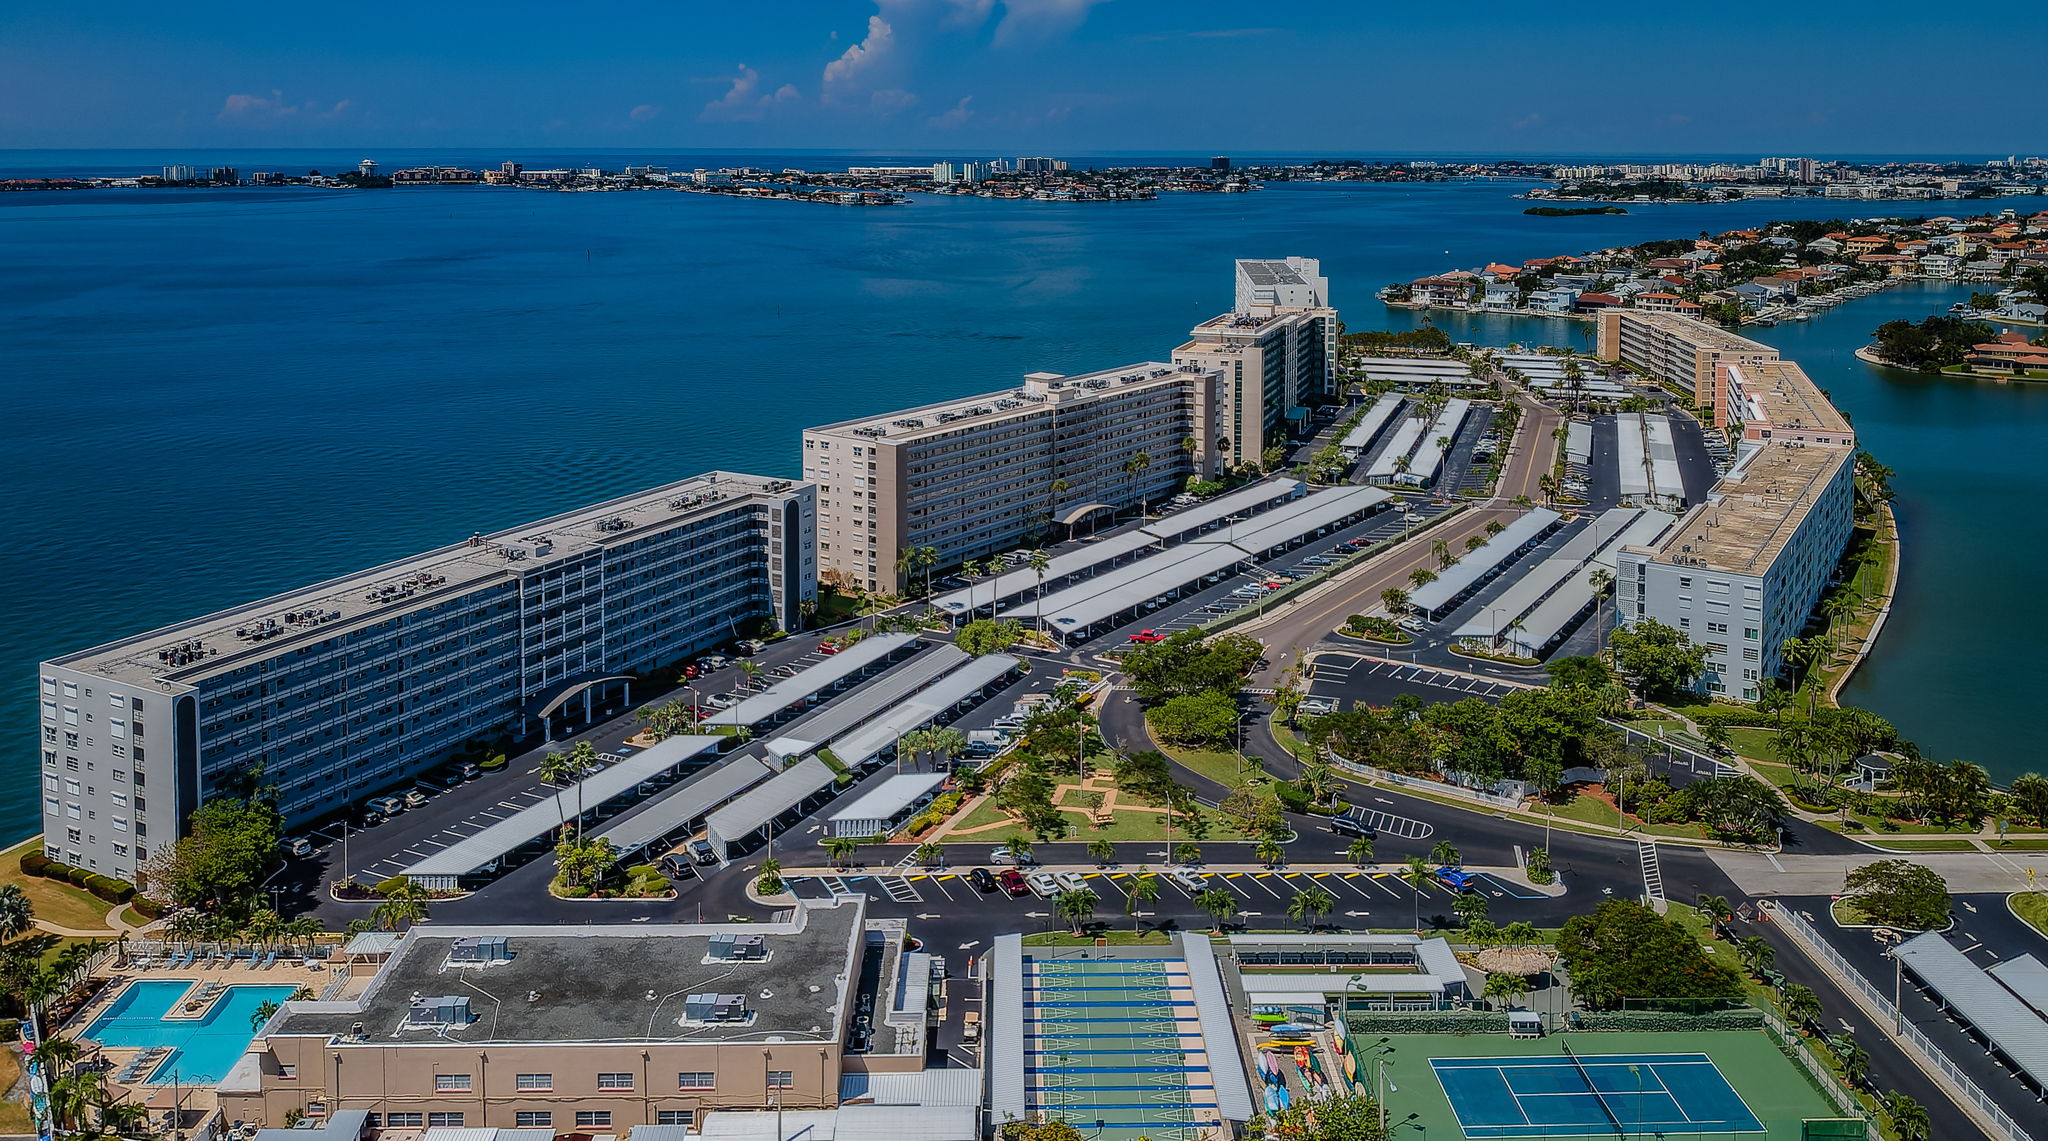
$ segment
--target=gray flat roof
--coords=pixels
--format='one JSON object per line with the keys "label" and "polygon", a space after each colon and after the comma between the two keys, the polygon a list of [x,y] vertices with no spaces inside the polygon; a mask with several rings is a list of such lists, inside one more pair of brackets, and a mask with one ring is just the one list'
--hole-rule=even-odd
{"label": "gray flat roof", "polygon": [[[691,1134],[692,1141],[976,1141],[981,1135],[978,1107],[958,1105],[880,1105],[852,1104],[829,1110],[742,1111],[719,1109],[705,1115],[701,1134]],[[634,1127],[632,1141],[645,1141],[646,1126]]]}
{"label": "gray flat roof", "polygon": [[1987,972],[2038,1012],[2048,1016],[2048,967],[2031,953],[2026,953],[1987,968]]}
{"label": "gray flat roof", "polygon": [[1201,543],[1229,543],[1255,558],[1294,541],[1311,532],[1336,523],[1349,515],[1367,510],[1391,499],[1391,494],[1378,487],[1350,486],[1322,490],[1251,519],[1244,524],[1202,537]]}
{"label": "gray flat roof", "polygon": [[1176,944],[1189,969],[1190,980],[1219,1110],[1225,1120],[1245,1122],[1258,1112],[1252,1103],[1246,1075],[1247,1069],[1240,1054],[1237,1027],[1230,1010],[1211,941],[1206,934],[1182,932],[1176,936]]}
{"label": "gray flat roof", "polygon": [[1134,566],[1146,572],[1116,582],[1112,588],[1063,601],[1055,608],[1055,599],[1047,599],[1046,613],[1054,627],[1064,631],[1081,630],[1125,610],[1141,605],[1159,595],[1177,590],[1209,574],[1227,570],[1246,560],[1246,554],[1235,545],[1198,543],[1172,549],[1173,558],[1159,557]]}
{"label": "gray flat roof", "polygon": [[[463,926],[437,923],[408,930],[406,945],[386,963],[360,997],[347,1001],[287,1002],[269,1031],[273,1035],[345,1036],[360,1021],[368,1046],[408,1043],[566,1043],[685,1040],[719,1042],[764,1041],[775,1035],[792,1042],[832,1042],[840,1034],[863,935],[865,899],[846,896],[829,904],[801,903],[790,921],[783,923],[566,926]],[[468,996],[475,1020],[466,1027],[403,1029],[413,994]],[[746,1023],[681,1025],[682,992],[744,994],[751,1016]],[[478,935],[504,936],[512,958],[475,969],[448,966],[448,952],[456,939]],[[711,937],[720,934],[766,935],[768,954],[762,961],[708,961]],[[649,1002],[647,992],[676,997]]]}
{"label": "gray flat roof", "polygon": [[1403,396],[1389,393],[1378,397],[1365,411],[1362,417],[1347,433],[1341,442],[1341,447],[1362,451],[1371,444],[1402,404]]}
{"label": "gray flat roof", "polygon": [[1153,535],[1169,538],[1183,535],[1240,513],[1262,510],[1274,502],[1298,497],[1306,493],[1307,485],[1302,481],[1290,478],[1278,478],[1263,481],[1194,505],[1145,525],[1142,530]]}
{"label": "gray flat roof", "polygon": [[1482,612],[1456,631],[1454,636],[1465,637],[1494,633],[1495,610],[1502,625],[1522,617],[1567,580],[1587,566],[1604,538],[1614,538],[1642,510],[1637,508],[1615,508],[1600,515],[1588,525],[1579,529],[1547,556],[1520,576],[1502,592],[1487,601]]}
{"label": "gray flat roof", "polygon": [[1424,612],[1433,612],[1477,583],[1562,517],[1559,513],[1545,508],[1536,508],[1507,524],[1502,531],[1440,572],[1437,578],[1415,589],[1411,594],[1411,605]]}
{"label": "gray flat roof", "polygon": [[[688,517],[730,509],[737,496],[788,491],[800,485],[795,481],[716,471],[484,534],[476,544],[460,542],[50,660],[54,664],[121,681],[189,683],[256,658],[274,656],[297,644],[315,641],[442,602],[487,582],[505,581],[573,555],[635,540],[649,530]],[[157,653],[197,640],[210,651],[183,665],[165,664]],[[276,620],[279,633],[258,642],[237,637],[236,629]],[[284,615],[316,610],[323,621],[285,623]]]}
{"label": "gray flat roof", "polygon": [[944,773],[903,773],[887,777],[843,809],[831,814],[830,821],[848,820],[891,819],[947,780]]}
{"label": "gray flat roof", "polygon": [[562,825],[563,819],[575,819],[580,794],[581,810],[586,812],[710,750],[725,740],[721,736],[689,736],[670,737],[436,852],[403,871],[408,877],[463,876]]}
{"label": "gray flat roof", "polygon": [[766,720],[855,674],[916,641],[915,634],[891,633],[865,636],[853,646],[772,685],[766,689],[708,717],[702,724],[710,726],[750,726]]}
{"label": "gray flat roof", "polygon": [[1016,670],[1022,661],[1009,654],[992,654],[974,659],[917,694],[914,698],[897,705],[851,732],[830,742],[828,746],[835,758],[845,765],[858,766],[878,755],[904,733],[941,718],[955,705]]}
{"label": "gray flat roof", "polygon": [[887,709],[903,701],[969,660],[968,653],[951,644],[932,648],[866,682],[823,707],[778,730],[770,742],[770,751],[783,756],[813,750],[841,737]]}
{"label": "gray flat roof", "polygon": [[1024,1000],[1025,983],[1021,934],[1011,933],[995,936],[987,968],[988,990],[985,1016],[986,1066],[990,1075],[989,1104],[992,1120],[1023,1120],[1030,1108],[1027,1099],[1026,1008]]}
{"label": "gray flat roof", "polygon": [[728,844],[751,834],[800,802],[830,785],[836,778],[835,772],[817,757],[805,757],[797,763],[711,813],[706,822],[707,834],[714,845]]}
{"label": "gray flat roof", "polygon": [[671,788],[594,835],[611,841],[621,855],[633,854],[738,796],[742,792],[768,779],[775,771],[755,753],[733,755]]}
{"label": "gray flat roof", "polygon": [[1143,580],[1154,575],[1162,568],[1181,564],[1200,551],[1196,544],[1185,544],[1165,549],[1047,594],[1042,600],[1031,597],[1001,611],[1004,618],[1028,618],[1059,613],[1088,599],[1116,592],[1127,584]]}
{"label": "gray flat roof", "polygon": [[2048,1087],[2048,1020],[1959,951],[1940,932],[1928,932],[1902,942],[1893,951],[1903,965],[1939,996],[1949,1010],[1971,1026],[2039,1086]]}

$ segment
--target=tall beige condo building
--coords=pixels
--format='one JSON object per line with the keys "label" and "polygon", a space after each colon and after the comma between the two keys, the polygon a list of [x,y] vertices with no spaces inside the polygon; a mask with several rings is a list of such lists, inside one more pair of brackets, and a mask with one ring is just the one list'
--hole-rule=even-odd
{"label": "tall beige condo building", "polygon": [[1267,449],[1284,444],[1304,424],[1311,405],[1334,396],[1339,322],[1317,259],[1292,257],[1281,259],[1243,259],[1236,261],[1234,308],[1193,328],[1189,341],[1173,351],[1174,363],[1217,372],[1221,375],[1219,456],[1225,465],[1257,463]]}
{"label": "tall beige condo building", "polygon": [[929,547],[938,567],[955,566],[1170,496],[1192,476],[1214,473],[1220,374],[1195,363],[1144,362],[1087,374],[1030,373],[1014,388],[807,429],[802,442],[805,478],[818,480],[818,564],[822,578],[865,589],[898,590],[917,573],[898,569],[903,552]]}
{"label": "tall beige condo building", "polygon": [[1603,310],[1598,317],[1596,351],[1600,359],[1641,368],[1662,384],[1691,393],[1696,406],[1711,407],[1715,399],[1715,367],[1722,362],[1747,363],[1778,360],[1778,350],[1740,336],[1718,326],[1678,314],[1616,309]]}

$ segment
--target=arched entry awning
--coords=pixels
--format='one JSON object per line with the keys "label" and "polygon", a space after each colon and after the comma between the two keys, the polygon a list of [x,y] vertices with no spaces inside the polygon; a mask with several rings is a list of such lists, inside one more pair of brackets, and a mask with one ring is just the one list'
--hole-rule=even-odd
{"label": "arched entry awning", "polygon": [[1059,517],[1057,522],[1066,526],[1072,526],[1098,512],[1115,512],[1115,506],[1102,503],[1093,503],[1074,508]]}
{"label": "arched entry awning", "polygon": [[612,682],[630,683],[636,679],[629,675],[614,675],[603,677],[582,679],[565,683],[531,711],[530,715],[545,718],[554,716],[564,704],[588,690]]}

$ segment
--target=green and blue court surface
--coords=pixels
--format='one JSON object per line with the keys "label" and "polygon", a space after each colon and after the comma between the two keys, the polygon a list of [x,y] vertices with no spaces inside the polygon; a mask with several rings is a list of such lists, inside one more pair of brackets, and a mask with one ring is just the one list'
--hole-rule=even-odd
{"label": "green and blue court surface", "polygon": [[1564,1058],[1432,1058],[1429,1062],[1467,1138],[1581,1137],[1626,1134],[1758,1133],[1763,1127],[1709,1057],[1703,1054],[1577,1055]]}
{"label": "green and blue court surface", "polygon": [[1104,1140],[1145,1137],[1158,1141],[1192,1141],[1206,1129],[1221,1128],[1216,1092],[1185,963],[1177,959],[1058,960],[1025,956],[1026,1094],[1030,1108]]}
{"label": "green and blue court surface", "polygon": [[1583,1031],[1536,1039],[1512,1038],[1502,1034],[1363,1034],[1352,1037],[1360,1061],[1361,1092],[1369,1094],[1382,1079],[1393,1137],[1492,1139],[1635,1137],[1693,1141],[1802,1141],[1809,1122],[1837,1118],[1837,1110],[1797,1064],[1761,1029],[1690,1032]]}

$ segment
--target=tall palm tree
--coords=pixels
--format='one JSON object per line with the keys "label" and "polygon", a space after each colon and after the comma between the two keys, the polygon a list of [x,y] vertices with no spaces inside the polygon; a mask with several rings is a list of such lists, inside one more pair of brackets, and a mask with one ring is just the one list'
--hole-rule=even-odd
{"label": "tall palm tree", "polygon": [[1419,914],[1419,904],[1426,887],[1434,880],[1434,875],[1427,862],[1421,856],[1410,856],[1399,877],[1414,890],[1414,930],[1418,935],[1420,931]]}
{"label": "tall palm tree", "polygon": [[1270,869],[1281,863],[1285,857],[1285,850],[1278,841],[1270,837],[1261,839],[1255,846],[1255,857],[1263,863]]}
{"label": "tall palm tree", "polygon": [[858,851],[859,843],[854,837],[835,836],[826,838],[824,845],[828,858],[835,867],[846,870],[850,864],[852,856]]}
{"label": "tall palm tree", "polygon": [[1311,885],[1298,890],[1286,906],[1286,914],[1310,931],[1334,908],[1334,899],[1329,892],[1319,886]]}
{"label": "tall palm tree", "polygon": [[1087,846],[1088,855],[1095,861],[1098,867],[1106,867],[1115,862],[1116,856],[1115,844],[1106,839],[1096,839],[1089,842]]}
{"label": "tall palm tree", "polygon": [[0,938],[11,939],[21,936],[34,927],[34,912],[32,902],[19,884],[9,883],[0,887]]}
{"label": "tall palm tree", "polygon": [[1397,617],[1405,613],[1409,602],[1409,593],[1397,587],[1389,587],[1381,592],[1380,597],[1383,604],[1390,614]]}
{"label": "tall palm tree", "polygon": [[1353,861],[1355,865],[1362,868],[1374,858],[1374,842],[1372,838],[1364,836],[1358,836],[1351,841],[1347,849],[1347,856]]}
{"label": "tall palm tree", "polygon": [[968,581],[969,609],[967,617],[970,622],[976,619],[977,613],[975,598],[976,581],[984,572],[984,563],[976,558],[963,561],[960,574]]}
{"label": "tall palm tree", "polygon": [[1036,601],[1034,620],[1035,627],[1043,634],[1044,622],[1042,607],[1046,575],[1049,568],[1050,558],[1044,549],[1034,549],[1031,553],[1027,565],[1035,572],[1037,580]]}
{"label": "tall palm tree", "polygon": [[[538,775],[543,783],[552,786],[561,786],[579,778],[577,763],[567,753],[558,751],[546,755],[538,768]],[[562,831],[568,832],[568,822],[566,814],[566,804],[557,797],[558,811]]]}
{"label": "tall palm tree", "polygon": [[1604,601],[1608,591],[1615,581],[1613,573],[1602,567],[1597,567],[1590,572],[1587,579],[1588,583],[1593,589],[1596,601],[1596,648],[1603,644],[1605,639],[1605,619],[1609,608]]}
{"label": "tall palm tree", "polygon": [[1447,840],[1440,840],[1431,848],[1430,859],[1438,864],[1455,866],[1460,863],[1461,855],[1458,849]]}
{"label": "tall palm tree", "polygon": [[1447,569],[1457,561],[1451,552],[1448,542],[1442,539],[1438,539],[1432,542],[1431,549],[1439,564],[1440,568]]}
{"label": "tall palm tree", "polygon": [[1487,917],[1488,907],[1485,897],[1475,892],[1460,893],[1453,901],[1453,911],[1464,926],[1470,930],[1477,922]]}
{"label": "tall palm tree", "polygon": [[928,751],[934,758],[934,770],[950,770],[952,758],[967,749],[968,741],[964,733],[950,725],[930,730]]}
{"label": "tall palm tree", "polygon": [[925,841],[916,846],[913,852],[914,859],[921,865],[927,867],[935,867],[941,865],[944,859],[944,845],[931,841]]}
{"label": "tall palm tree", "polygon": [[1228,890],[1209,888],[1198,893],[1193,900],[1199,909],[1211,915],[1214,922],[1212,931],[1220,935],[1224,927],[1238,913],[1239,907],[1236,895]]}
{"label": "tall palm tree", "polygon": [[394,895],[376,906],[372,913],[372,918],[381,930],[395,930],[402,926],[422,922],[428,917],[428,903],[424,898]]}
{"label": "tall palm tree", "polygon": [[1054,898],[1055,914],[1069,923],[1073,934],[1080,935],[1084,926],[1091,918],[1101,898],[1093,890],[1085,888],[1060,891]]}
{"label": "tall palm tree", "polygon": [[1005,573],[1010,567],[1010,557],[1005,554],[997,554],[989,557],[985,563],[985,569],[991,577],[991,621],[995,620],[998,607],[998,599],[993,579]]}
{"label": "tall palm tree", "polygon": [[902,733],[898,739],[896,748],[898,763],[908,758],[914,769],[919,758],[935,750],[934,733],[931,729],[919,728]]}
{"label": "tall palm tree", "polygon": [[1926,1109],[1913,1098],[1903,1093],[1893,1092],[1885,1096],[1883,1103],[1884,1110],[1891,1119],[1899,1141],[1927,1141],[1930,1135],[1931,1124]]}
{"label": "tall palm tree", "polygon": [[577,831],[579,841],[583,832],[584,796],[583,778],[602,767],[594,745],[588,739],[576,742],[568,754],[574,769],[573,778],[576,787],[578,814]]}
{"label": "tall palm tree", "polygon": [[1139,913],[1143,907],[1156,903],[1161,893],[1161,888],[1157,876],[1142,868],[1128,888],[1126,906],[1134,921],[1134,932],[1139,929]]}

